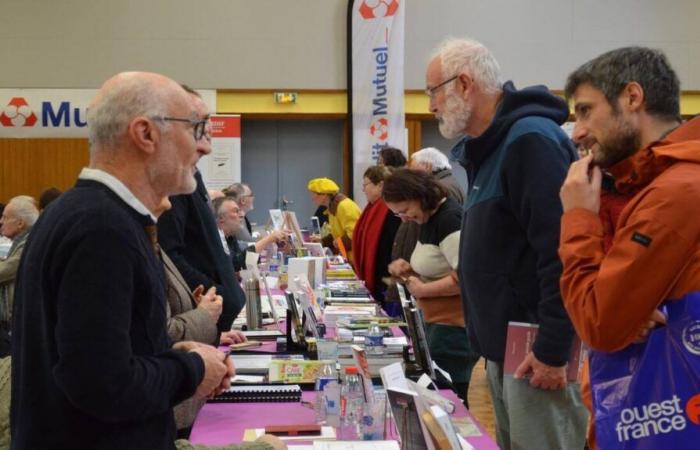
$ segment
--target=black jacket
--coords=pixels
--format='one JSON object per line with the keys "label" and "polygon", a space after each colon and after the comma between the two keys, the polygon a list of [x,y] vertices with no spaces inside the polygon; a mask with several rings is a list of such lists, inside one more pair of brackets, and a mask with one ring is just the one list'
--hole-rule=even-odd
{"label": "black jacket", "polygon": [[153,223],[150,217],[140,215],[105,186],[95,181],[79,180],[74,188],[65,193],[41,215],[31,233],[19,268],[13,324],[11,425],[12,449],[174,449],[175,430],[172,407],[193,394],[204,373],[203,363],[199,355],[171,350],[166,328],[166,300],[163,267],[143,227]]}
{"label": "black jacket", "polygon": [[559,125],[567,119],[569,112],[565,101],[551,94],[542,85],[517,91],[511,82],[504,84],[504,94],[491,125],[482,135],[474,138],[465,137],[452,149],[452,157],[465,167],[470,184],[462,225],[459,268],[460,287],[471,339],[475,349],[490,360],[503,361],[508,321],[535,322],[541,326],[533,348],[535,356],[545,364],[561,366],[568,360],[573,334],[573,329],[562,303],[559,284],[562,267],[557,253],[562,209],[558,193],[571,163],[576,159],[574,147]]}
{"label": "black jacket", "polygon": [[244,294],[234,275],[234,268],[230,257],[225,253],[211,208],[209,205],[208,194],[198,171],[195,176],[197,183],[197,188],[193,194],[170,197],[172,208],[161,216],[158,222],[158,236],[160,244],[174,262],[191,289],[195,289],[200,284],[204,286],[205,290],[212,286],[216,286],[218,295],[223,296],[223,311],[217,324],[219,331],[229,331],[232,323],[245,304]]}

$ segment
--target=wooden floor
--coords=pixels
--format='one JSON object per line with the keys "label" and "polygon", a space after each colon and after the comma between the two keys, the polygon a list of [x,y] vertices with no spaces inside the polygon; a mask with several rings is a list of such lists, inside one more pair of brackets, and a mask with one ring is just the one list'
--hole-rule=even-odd
{"label": "wooden floor", "polygon": [[468,395],[470,411],[475,417],[484,427],[495,441],[495,425],[491,398],[486,378],[485,360],[481,358],[473,369]]}

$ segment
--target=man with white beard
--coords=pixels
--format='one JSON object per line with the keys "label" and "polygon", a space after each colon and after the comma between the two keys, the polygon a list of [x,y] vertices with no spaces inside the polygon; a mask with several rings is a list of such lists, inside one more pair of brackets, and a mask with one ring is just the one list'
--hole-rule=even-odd
{"label": "man with white beard", "polygon": [[[464,312],[473,349],[487,358],[487,376],[495,410],[498,443],[502,449],[583,449],[587,414],[581,403],[579,384],[567,383],[566,365],[570,355],[574,331],[562,303],[559,284],[562,267],[557,253],[561,210],[558,195],[569,166],[576,158],[574,147],[560,126],[569,116],[567,104],[542,86],[516,90],[512,82],[502,82],[498,63],[488,49],[478,42],[467,39],[451,39],[440,46],[429,63],[426,74],[426,92],[430,99],[430,110],[438,120],[441,133],[448,139],[464,136],[452,151],[452,157],[464,166],[470,181],[461,230],[458,272]],[[531,349],[514,374],[503,374],[508,321],[538,323],[540,328]]]}

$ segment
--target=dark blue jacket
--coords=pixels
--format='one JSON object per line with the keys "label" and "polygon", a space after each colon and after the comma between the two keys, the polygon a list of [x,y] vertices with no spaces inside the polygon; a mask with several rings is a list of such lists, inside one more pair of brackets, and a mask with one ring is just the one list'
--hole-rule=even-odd
{"label": "dark blue jacket", "polygon": [[574,146],[559,126],[567,119],[569,112],[565,101],[551,94],[542,85],[517,91],[511,81],[504,84],[503,96],[491,125],[483,134],[475,138],[465,137],[452,150],[452,157],[466,167],[470,188],[463,217],[460,247],[459,273],[461,292],[471,340],[476,350],[490,360],[503,361],[508,321],[539,322],[540,329],[533,348],[536,357],[545,364],[561,366],[567,362],[572,341],[573,329],[562,303],[559,284],[562,267],[557,253],[562,209],[558,194],[571,163],[576,159]]}
{"label": "dark blue jacket", "polygon": [[11,449],[174,449],[175,429],[172,407],[192,395],[204,374],[204,365],[199,355],[171,350],[166,328],[166,294],[163,268],[144,228],[153,223],[150,217],[140,215],[105,186],[95,181],[79,180],[74,188],[66,192],[41,215],[30,235],[19,267],[12,328]]}
{"label": "dark blue jacket", "polygon": [[217,323],[218,331],[229,331],[232,323],[245,304],[245,295],[234,274],[234,266],[230,257],[225,253],[210,204],[206,188],[198,171],[195,175],[197,186],[195,193],[170,197],[172,208],[160,217],[158,223],[158,238],[162,247],[175,264],[190,288],[194,289],[201,284],[206,290],[215,285],[218,294],[223,297],[223,311]]}

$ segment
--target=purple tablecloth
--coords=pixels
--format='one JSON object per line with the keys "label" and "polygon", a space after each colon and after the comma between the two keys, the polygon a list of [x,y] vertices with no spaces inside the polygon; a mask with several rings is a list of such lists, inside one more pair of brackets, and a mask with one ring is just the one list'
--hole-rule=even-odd
{"label": "purple tablecloth", "polygon": [[[248,428],[263,428],[268,425],[315,424],[314,410],[302,403],[208,403],[202,409],[195,420],[190,437],[191,443],[210,445],[221,445],[240,442],[243,437],[244,430]],[[482,433],[482,436],[465,438],[476,450],[498,450],[498,446],[490,437],[479,423],[472,417]],[[458,417],[470,415],[459,399],[451,390],[440,391],[445,396],[451,399],[457,406],[454,415]],[[312,405],[315,397],[315,392],[303,392],[302,399]]]}

